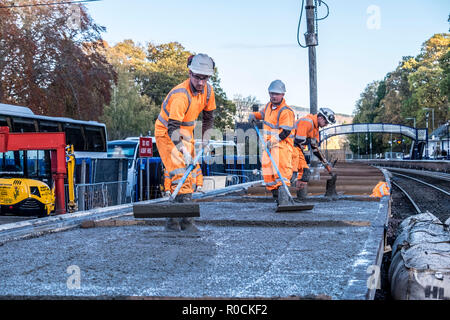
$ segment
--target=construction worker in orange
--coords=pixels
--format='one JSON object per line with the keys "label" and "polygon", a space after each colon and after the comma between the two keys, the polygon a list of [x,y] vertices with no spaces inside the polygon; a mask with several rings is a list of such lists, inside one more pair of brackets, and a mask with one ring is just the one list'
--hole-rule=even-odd
{"label": "construction worker in orange", "polygon": [[381,198],[381,197],[390,195],[390,191],[388,186],[386,182],[382,181],[380,181],[373,189],[373,191],[371,195],[371,197],[377,197]]}
{"label": "construction worker in orange", "polygon": [[307,184],[310,180],[311,172],[305,158],[304,151],[307,145],[310,145],[314,155],[326,166],[327,170],[331,173],[331,167],[323,155],[319,148],[319,128],[325,127],[329,124],[334,124],[336,121],[334,112],[328,108],[320,108],[318,114],[309,114],[296,121],[295,126],[296,128],[295,133],[294,146],[298,156],[298,165],[297,170],[298,172],[296,184],[297,190],[297,199],[304,199],[307,194]]}
{"label": "construction worker in orange", "polygon": [[262,162],[262,168],[264,181],[266,185],[266,189],[271,191],[273,196],[277,201],[278,205],[284,205],[289,204],[289,195],[287,195],[285,190],[282,186],[282,178],[289,187],[292,174],[293,133],[295,117],[293,110],[287,105],[284,96],[286,91],[284,83],[278,79],[270,83],[269,90],[270,102],[259,112],[251,112],[248,120],[254,127],[259,119],[263,121],[264,135],[264,139],[271,154],[282,176],[283,177],[279,177],[266,151],[263,153]]}
{"label": "construction worker in orange", "polygon": [[[209,140],[208,133],[213,125],[216,106],[213,88],[207,82],[214,73],[215,62],[207,55],[201,53],[188,58],[189,78],[172,89],[162,103],[161,111],[155,124],[155,133],[156,143],[163,163],[169,174],[171,181],[171,193],[175,190],[187,167],[192,163],[195,156],[194,140],[193,133],[196,120],[201,112],[203,117],[202,130],[202,148],[206,148]],[[193,218],[167,218],[165,230],[170,231],[178,231],[182,230],[197,231]],[[193,192],[191,179],[186,179],[175,199],[176,202],[191,202]]]}

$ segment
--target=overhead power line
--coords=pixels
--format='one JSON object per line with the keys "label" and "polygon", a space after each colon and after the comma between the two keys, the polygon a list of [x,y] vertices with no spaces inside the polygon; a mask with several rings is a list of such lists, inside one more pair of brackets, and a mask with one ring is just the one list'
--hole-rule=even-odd
{"label": "overhead power line", "polygon": [[16,4],[5,6],[0,6],[0,9],[19,8],[29,7],[46,6],[56,5],[73,4],[80,4],[84,3],[101,1],[103,0],[80,0],[78,1],[66,1],[47,3],[28,4],[18,5],[14,5]]}

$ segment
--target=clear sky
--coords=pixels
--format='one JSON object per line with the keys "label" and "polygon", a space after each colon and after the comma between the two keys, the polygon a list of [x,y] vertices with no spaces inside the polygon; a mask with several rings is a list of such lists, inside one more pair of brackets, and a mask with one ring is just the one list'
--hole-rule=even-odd
{"label": "clear sky", "polygon": [[[230,100],[237,94],[255,96],[262,104],[269,100],[267,89],[272,80],[281,79],[286,85],[286,102],[291,105],[309,107],[308,50],[297,45],[297,28],[302,0],[190,0],[104,0],[86,5],[94,21],[108,30],[102,36],[111,45],[126,39],[131,39],[144,45],[148,42],[158,44],[176,41],[182,44],[186,49],[195,53],[207,53],[215,60],[221,80],[221,85]],[[351,114],[360,95],[369,82],[383,79],[386,73],[394,70],[403,56],[419,54],[422,43],[436,33],[449,32],[450,0],[325,0],[330,8],[329,18],[319,21],[319,45],[317,49],[318,83],[318,107],[329,107],[340,113]],[[303,44],[306,30],[306,16],[304,12],[300,38]],[[318,18],[326,15],[326,6],[319,6]]]}

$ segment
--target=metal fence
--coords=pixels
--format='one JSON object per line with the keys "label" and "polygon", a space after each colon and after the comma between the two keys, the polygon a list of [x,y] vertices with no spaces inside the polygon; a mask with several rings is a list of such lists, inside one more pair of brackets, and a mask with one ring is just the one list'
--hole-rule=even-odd
{"label": "metal fence", "polygon": [[[75,187],[75,200],[78,206],[78,211],[88,210],[101,207],[105,207],[128,203],[132,202],[131,197],[126,197],[127,181],[120,181],[118,182],[106,182],[87,184],[77,184]],[[68,186],[65,186],[66,192],[66,199],[69,199]]]}

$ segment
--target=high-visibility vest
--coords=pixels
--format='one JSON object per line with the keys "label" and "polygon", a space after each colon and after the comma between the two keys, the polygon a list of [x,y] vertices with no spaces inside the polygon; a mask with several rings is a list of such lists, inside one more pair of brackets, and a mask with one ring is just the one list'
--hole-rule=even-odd
{"label": "high-visibility vest", "polygon": [[264,109],[258,112],[253,112],[256,119],[263,121],[264,135],[266,141],[271,140],[272,136],[278,137],[283,130],[287,130],[291,131],[290,135],[285,139],[286,142],[292,146],[293,146],[293,140],[294,136],[293,133],[294,127],[295,115],[293,111],[286,103],[284,99],[276,109],[272,109],[272,102],[267,103]]}
{"label": "high-visibility vest", "polygon": [[163,101],[160,113],[155,123],[155,136],[164,136],[168,129],[169,116],[173,119],[181,122],[180,133],[188,142],[192,139],[196,119],[203,110],[208,111],[212,111],[216,109],[214,89],[208,84],[206,84],[202,93],[192,94],[190,87],[190,80],[188,79],[172,89]]}
{"label": "high-visibility vest", "polygon": [[373,189],[373,191],[371,195],[371,197],[381,197],[390,195],[389,187],[388,186],[386,182],[380,181]]}

